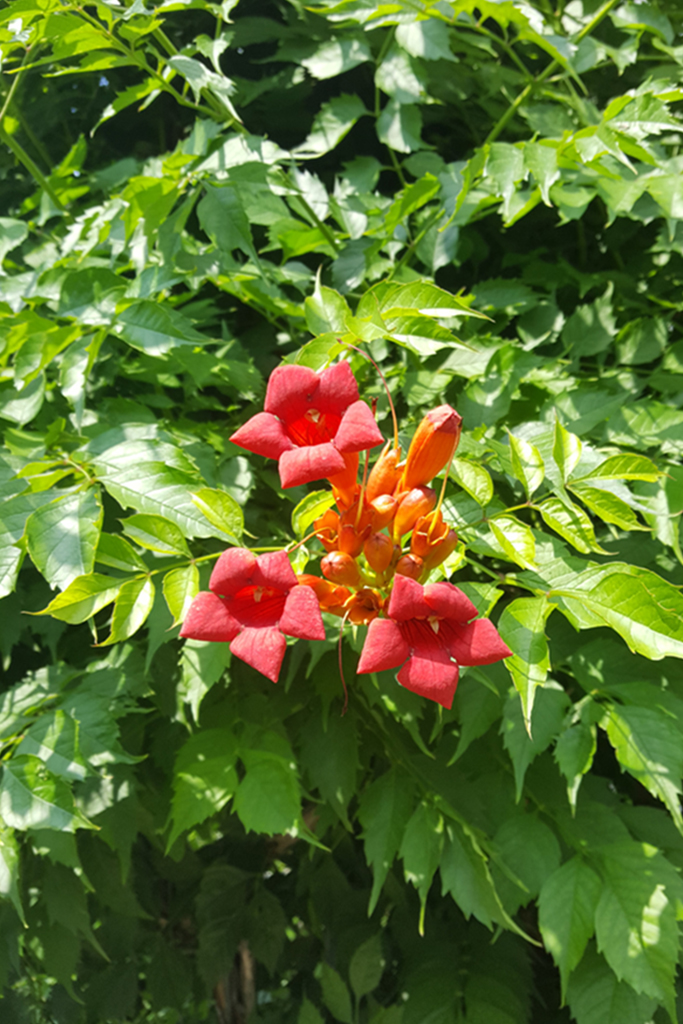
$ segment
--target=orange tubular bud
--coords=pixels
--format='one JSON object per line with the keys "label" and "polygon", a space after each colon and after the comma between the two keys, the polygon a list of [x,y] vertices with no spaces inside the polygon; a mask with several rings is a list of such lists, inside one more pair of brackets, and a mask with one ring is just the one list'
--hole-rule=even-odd
{"label": "orange tubular bud", "polygon": [[430,552],[424,557],[425,567],[426,571],[430,571],[446,560],[455,549],[458,542],[458,538],[456,533],[453,529],[449,529],[446,537],[442,540],[433,546]]}
{"label": "orange tubular bud", "polygon": [[309,574],[301,574],[297,577],[299,584],[311,587],[315,593],[322,611],[326,611],[340,616],[345,614],[344,607],[345,602],[351,597],[351,593],[345,586],[338,586],[326,579]]}
{"label": "orange tubular bud", "polygon": [[366,498],[368,502],[373,503],[375,499],[381,495],[393,495],[401,475],[401,471],[397,467],[401,457],[401,449],[391,449],[387,446],[383,451],[371,472],[368,481],[366,491]]}
{"label": "orange tubular bud", "polygon": [[359,491],[359,486],[357,482],[359,459],[358,453],[348,453],[343,454],[345,469],[338,473],[327,477],[332,487],[336,502],[340,509],[343,510],[351,506],[355,500]]}
{"label": "orange tubular bud", "polygon": [[462,420],[459,414],[448,405],[442,405],[426,414],[416,430],[410,445],[401,483],[402,489],[410,489],[429,482],[449,463],[457,447],[460,437]]}
{"label": "orange tubular bud", "polygon": [[356,625],[366,625],[378,616],[384,604],[383,598],[375,591],[369,588],[363,588],[353,595],[346,603],[346,614],[350,622]]}
{"label": "orange tubular bud", "polygon": [[404,554],[398,561],[395,570],[396,574],[406,576],[418,581],[424,570],[424,563],[421,557],[411,554]]}
{"label": "orange tubular bud", "polygon": [[361,581],[361,576],[359,568],[354,558],[345,552],[333,551],[322,559],[320,565],[324,576],[335,584],[354,587],[359,585]]}
{"label": "orange tubular bud", "polygon": [[392,496],[385,494],[378,497],[372,501],[371,506],[373,511],[372,524],[373,530],[380,531],[393,520],[398,504],[397,500]]}
{"label": "orange tubular bud", "polygon": [[379,573],[384,573],[390,564],[394,555],[394,545],[392,540],[386,534],[380,533],[373,533],[369,537],[366,542],[363,550],[368,563],[374,572]]}
{"label": "orange tubular bud", "polygon": [[394,522],[393,532],[395,541],[412,530],[418,519],[426,515],[434,509],[437,499],[436,493],[431,487],[421,486],[412,489],[400,499]]}
{"label": "orange tubular bud", "polygon": [[442,541],[448,536],[449,530],[440,513],[437,513],[437,520],[434,524],[434,513],[421,517],[415,523],[411,539],[410,552],[424,558]]}
{"label": "orange tubular bud", "polygon": [[364,543],[371,531],[372,510],[364,506],[360,511],[357,500],[340,518],[340,525],[338,549],[349,554],[355,559],[362,550]]}
{"label": "orange tubular bud", "polygon": [[328,552],[332,551],[337,549],[338,545],[340,522],[339,516],[337,512],[330,508],[320,517],[313,522],[317,537]]}

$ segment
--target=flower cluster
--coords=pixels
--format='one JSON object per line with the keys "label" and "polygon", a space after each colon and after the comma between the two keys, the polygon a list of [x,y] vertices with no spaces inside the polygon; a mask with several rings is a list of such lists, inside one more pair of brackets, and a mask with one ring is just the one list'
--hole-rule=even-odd
{"label": "flower cluster", "polygon": [[[465,594],[449,582],[428,583],[430,575],[456,548],[457,534],[443,519],[440,500],[430,483],[451,461],[460,439],[461,417],[448,404],[430,411],[419,424],[404,460],[396,437],[386,445],[369,406],[359,398],[357,383],[347,362],[342,361],[319,373],[300,365],[280,366],[270,376],[263,411],[250,418],[230,440],[258,455],[276,459],[283,488],[325,479],[330,482],[335,504],[314,522],[314,532],[325,552],[320,562],[321,576],[308,573],[296,577],[285,551],[256,555],[244,548],[232,548],[221,554],[210,579],[210,591],[197,594],[184,621],[180,636],[229,643],[231,652],[276,683],[285,652],[287,636],[311,640],[325,638],[321,610],[368,629],[358,668],[359,674],[400,668],[397,679],[405,688],[451,708],[461,666],[491,664],[512,654],[488,619],[481,619]],[[359,483],[359,453],[384,445],[368,477],[368,459]]]}

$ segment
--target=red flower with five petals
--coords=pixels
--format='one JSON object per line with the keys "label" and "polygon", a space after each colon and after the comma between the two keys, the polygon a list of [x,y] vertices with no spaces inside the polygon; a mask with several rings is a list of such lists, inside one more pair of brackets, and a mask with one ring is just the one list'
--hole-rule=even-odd
{"label": "red flower with five petals", "polygon": [[458,681],[459,665],[469,666],[490,664],[512,655],[490,620],[477,618],[476,608],[461,590],[446,581],[422,586],[411,578],[399,575],[395,579],[385,619],[377,618],[370,623],[357,671],[367,673],[402,667],[397,677],[403,686],[446,707],[451,708]]}
{"label": "red flower with five petals", "polygon": [[368,405],[359,399],[357,383],[347,362],[342,361],[319,374],[307,367],[293,364],[277,367],[269,378],[263,412],[252,417],[231,436],[233,442],[256,454],[276,459],[283,488],[296,486],[345,472],[348,464],[344,457],[383,443],[383,438]]}
{"label": "red flower with five petals", "polygon": [[180,636],[199,640],[230,642],[230,652],[276,683],[287,646],[284,634],[297,638],[315,640],[326,639],[317,597],[311,587],[299,584],[285,551],[256,555],[244,548],[231,548],[222,553],[212,573],[209,592],[201,592],[195,598],[184,621]]}

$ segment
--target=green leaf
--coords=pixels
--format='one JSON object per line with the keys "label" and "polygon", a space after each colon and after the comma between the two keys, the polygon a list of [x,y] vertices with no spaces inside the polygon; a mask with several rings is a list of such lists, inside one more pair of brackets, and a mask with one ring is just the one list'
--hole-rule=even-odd
{"label": "green leaf", "polygon": [[595,913],[597,945],[619,980],[624,980],[638,992],[664,1002],[673,1020],[674,988],[678,943],[674,893],[667,887],[667,876],[679,886],[678,877],[671,866],[666,873],[664,858],[655,848],[644,843],[624,842],[602,847],[600,851],[604,888]]}
{"label": "green leaf", "polygon": [[548,140],[544,140],[540,142],[526,142],[524,146],[524,159],[526,167],[530,170],[539,186],[544,204],[548,206],[552,205],[549,194],[549,189],[560,177],[560,172],[558,168],[558,145]]}
{"label": "green leaf", "polygon": [[309,136],[293,152],[301,159],[315,159],[333,150],[348,133],[360,117],[367,113],[365,106],[360,98],[354,95],[343,94],[323,104],[315,118]]}
{"label": "green leaf", "polygon": [[151,611],[154,600],[155,589],[152,579],[148,577],[131,580],[122,585],[115,602],[111,624],[111,631],[109,635],[99,646],[106,646],[127,639],[135,633],[143,625]]}
{"label": "green leaf", "polygon": [[546,499],[539,504],[534,506],[541,514],[545,523],[579,551],[585,553],[602,550],[597,543],[593,526],[589,518],[584,511],[572,503],[554,497]]}
{"label": "green leaf", "polygon": [[653,707],[627,706],[613,706],[607,712],[603,724],[621,767],[634,777],[654,796],[663,802],[669,811],[678,830],[683,834],[683,817],[680,806],[681,778],[683,774],[683,746],[681,742],[681,730],[667,715]]}
{"label": "green leaf", "polygon": [[633,651],[656,661],[668,656],[683,658],[683,597],[677,588],[648,570],[622,562],[588,569],[554,589],[550,594],[562,598],[562,606],[576,625],[585,628],[607,625],[619,633]]}
{"label": "green leaf", "polygon": [[237,745],[233,734],[226,729],[205,729],[190,737],[179,750],[176,758],[173,777],[173,795],[169,820],[171,828],[166,847],[167,852],[182,833],[194,827],[221,810],[237,790],[238,780],[235,765],[237,754]]}
{"label": "green leaf", "polygon": [[511,758],[514,770],[517,802],[521,799],[525,774],[529,766],[550,744],[560,731],[564,715],[570,702],[565,692],[556,683],[548,682],[536,689],[531,721],[531,738],[525,723],[520,699],[516,691],[512,691],[506,703],[500,731],[503,737],[503,743]]}
{"label": "green leaf", "polygon": [[574,481],[575,484],[587,480],[639,480],[655,482],[661,477],[662,473],[652,461],[644,456],[638,455],[627,454],[611,456],[586,475]]}
{"label": "green leaf", "polygon": [[518,598],[505,608],[498,624],[498,630],[503,640],[513,652],[512,657],[506,659],[505,664],[509,671],[516,689],[520,695],[525,723],[530,736],[532,713],[536,689],[545,683],[550,666],[550,660],[545,628],[548,617],[555,607],[545,596],[537,598]]}
{"label": "green leaf", "polygon": [[29,517],[26,524],[26,534],[30,556],[37,568],[45,577],[52,588],[64,589],[78,577],[92,572],[101,527],[103,511],[99,495],[93,487],[58,499],[35,510]]}
{"label": "green leaf", "polygon": [[124,533],[141,547],[164,554],[176,554],[190,557],[190,553],[181,530],[175,523],[161,516],[141,513],[132,515],[121,521]]}
{"label": "green leaf", "polygon": [[648,529],[641,524],[633,510],[621,498],[607,490],[579,484],[572,483],[570,489],[591,511],[605,522],[611,523],[625,530],[643,530]]}
{"label": "green leaf", "polygon": [[7,254],[14,249],[24,241],[28,235],[29,228],[25,222],[12,218],[4,217],[0,217],[0,275],[4,273],[1,268],[2,262]]}
{"label": "green leaf", "polygon": [[173,619],[174,626],[183,621],[193,600],[200,588],[199,571],[196,565],[192,564],[169,571],[163,578],[163,594]]}
{"label": "green leaf", "polygon": [[320,281],[316,278],[316,286],[312,296],[308,296],[305,300],[304,305],[307,327],[314,336],[330,333],[346,334],[346,319],[350,314],[350,310],[346,301],[337,291],[320,285]]}
{"label": "green leaf", "polygon": [[248,219],[240,200],[239,191],[229,183],[224,186],[205,185],[205,194],[196,210],[202,227],[219,249],[228,253],[238,249],[258,264],[258,260]]}
{"label": "green leaf", "polygon": [[337,76],[373,58],[368,44],[362,36],[348,36],[328,40],[321,44],[312,56],[302,59],[301,63],[313,77],[319,80],[324,80]]}
{"label": "green leaf", "polygon": [[616,333],[616,321],[612,311],[612,296],[613,286],[610,284],[604,294],[593,303],[577,307],[567,321],[562,333],[562,337],[572,356],[590,356],[602,352],[610,346]]}
{"label": "green leaf", "polygon": [[410,153],[423,147],[421,137],[422,121],[419,105],[402,103],[392,97],[386,104],[377,121],[377,133],[379,140],[393,150],[404,153]]}
{"label": "green leaf", "polygon": [[222,490],[207,488],[201,488],[190,495],[193,503],[212,525],[228,537],[233,544],[240,544],[244,526],[244,515],[238,502],[229,494]]}
{"label": "green leaf", "polygon": [[187,318],[171,307],[140,298],[117,315],[116,333],[132,347],[150,356],[161,356],[171,351],[175,347],[205,345],[207,338],[195,330]]}
{"label": "green leaf", "polygon": [[304,537],[316,519],[323,515],[325,511],[335,503],[334,494],[330,491],[315,491],[308,494],[297,504],[292,513],[292,528],[297,537]]}
{"label": "green leaf", "polygon": [[417,181],[403,189],[389,209],[385,218],[385,225],[387,233],[392,236],[397,226],[404,223],[414,212],[422,207],[440,191],[441,184],[438,178],[428,173]]}
{"label": "green leaf", "polygon": [[567,990],[567,1000],[577,1024],[649,1024],[656,1007],[656,1001],[647,996],[636,993],[630,985],[620,980],[593,948],[589,947],[588,951],[570,978]]}
{"label": "green leaf", "polygon": [[473,916],[491,930],[493,923],[508,923],[507,914],[502,904],[491,875],[487,856],[471,834],[467,834],[458,822],[448,821],[445,829],[444,846],[440,867],[442,883],[442,895],[450,894],[467,919]]}
{"label": "green leaf", "polygon": [[382,952],[382,943],[379,935],[375,935],[364,942],[357,948],[352,957],[349,966],[349,977],[351,988],[356,998],[359,999],[375,990],[379,985],[384,972],[385,962]]}
{"label": "green leaf", "polygon": [[[178,687],[177,698],[180,709],[184,701],[190,704],[195,723],[199,720],[199,707],[205,695],[222,677],[231,659],[228,643],[208,642],[185,640],[180,658],[181,678]],[[184,719],[184,712],[179,710],[179,715]]]}
{"label": "green leaf", "polygon": [[62,831],[74,831],[79,828],[94,828],[76,807],[68,785],[51,774],[39,758],[31,756],[21,756],[4,765],[0,782],[0,814],[5,824],[18,830],[34,828],[47,828]]}
{"label": "green leaf", "polygon": [[77,578],[43,610],[31,614],[40,615],[48,615],[71,624],[77,624],[85,621],[116,599],[123,581],[99,574],[91,574]]}
{"label": "green leaf", "polygon": [[594,911],[600,897],[602,887],[600,879],[582,857],[574,856],[560,867],[545,880],[539,896],[539,926],[546,948],[551,954],[560,972],[563,1000],[566,995],[569,977],[581,960],[588,942],[594,931]]}
{"label": "green leaf", "polygon": [[553,451],[553,459],[559,468],[563,481],[567,481],[580,459],[582,451],[582,444],[579,438],[567,430],[556,417],[554,429]]}
{"label": "green leaf", "polygon": [[263,750],[245,749],[240,755],[246,767],[246,773],[239,785],[234,800],[234,808],[246,830],[272,835],[286,832],[294,828],[300,816],[301,806],[301,794],[294,761]]}
{"label": "green leaf", "polygon": [[95,554],[95,562],[99,564],[131,573],[147,572],[147,567],[142,559],[124,537],[118,534],[101,533],[98,542]]}
{"label": "green leaf", "polygon": [[424,916],[427,897],[436,871],[440,862],[443,843],[443,818],[434,807],[421,800],[407,823],[399,851],[399,856],[403,859],[405,879],[412,883],[418,891],[421,906],[420,925],[420,933],[424,934]]}
{"label": "green leaf", "polygon": [[17,749],[17,755],[31,755],[40,759],[53,774],[71,780],[83,780],[87,773],[86,763],[80,751],[78,740],[78,723],[61,709],[56,709],[49,713],[41,715],[26,732]]}
{"label": "green leaf", "polygon": [[[519,814],[507,819],[494,835],[494,842],[499,856],[494,863],[493,874],[505,905],[514,911],[521,905],[525,905],[538,894],[544,883],[559,867],[561,856],[560,846],[552,830],[533,814]],[[501,869],[500,860],[519,882],[513,882]]]}
{"label": "green leaf", "polygon": [[523,485],[528,500],[543,481],[545,474],[545,469],[542,457],[535,445],[511,433],[507,433],[509,438],[512,469],[515,476]]}
{"label": "green leaf", "polygon": [[297,1024],[325,1024],[323,1018],[313,1004],[308,999],[304,997],[297,1020]]}
{"label": "green leaf", "polygon": [[575,813],[578,792],[583,776],[590,770],[597,747],[597,731],[595,725],[579,720],[560,734],[557,741],[554,752],[554,757],[561,772],[567,781],[568,798],[574,814]]}
{"label": "green leaf", "polygon": [[502,551],[507,555],[509,559],[526,569],[535,569],[536,544],[533,532],[529,526],[511,515],[498,515],[488,521],[488,525]]}
{"label": "green leaf", "polygon": [[10,828],[0,826],[0,896],[10,900],[23,924],[26,924],[24,913],[19,890],[19,847],[15,836]]}
{"label": "green leaf", "polygon": [[322,797],[330,803],[350,830],[351,826],[347,816],[347,808],[356,791],[357,775],[359,766],[358,753],[358,736],[355,716],[348,714],[343,717],[329,716],[325,728],[321,715],[313,714],[309,720],[303,736],[301,759],[312,784],[319,789]]}
{"label": "green leaf", "polygon": [[322,990],[323,1001],[335,1020],[345,1024],[353,1024],[353,1014],[350,994],[345,983],[337,971],[324,961],[321,966],[320,982]]}
{"label": "green leaf", "polygon": [[368,911],[371,916],[378,901],[382,887],[403,839],[404,831],[413,811],[414,801],[412,790],[405,777],[394,768],[374,780],[364,791],[359,802],[358,818],[362,826],[366,859],[373,872],[373,884]]}
{"label": "green leaf", "polygon": [[482,466],[462,458],[456,457],[451,462],[450,476],[457,483],[481,505],[485,506],[490,502],[493,496],[493,483],[487,470]]}

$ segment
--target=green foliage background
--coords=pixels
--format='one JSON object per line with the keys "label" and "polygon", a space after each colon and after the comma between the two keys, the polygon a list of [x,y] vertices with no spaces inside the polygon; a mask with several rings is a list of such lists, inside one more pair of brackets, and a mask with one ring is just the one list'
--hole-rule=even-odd
{"label": "green foliage background", "polygon": [[[0,818],[0,1013],[3,1023],[232,1022],[379,1024],[644,1024],[677,1019],[683,853],[683,601],[679,514],[683,506],[683,155],[683,11],[676,0],[647,3],[583,0],[311,0],[133,0],[5,0],[0,6],[0,372],[0,651],[2,655]],[[225,545],[282,546],[311,526],[316,502],[301,489],[281,493],[273,463],[241,454],[226,438],[261,404],[266,376],[282,357],[321,367],[350,343],[367,347],[387,375],[407,438],[427,407],[448,400],[466,426],[445,505],[462,541],[444,569],[496,623],[515,656],[505,665],[464,671],[452,712],[402,691],[392,675],[353,677],[363,630],[343,645],[351,706],[343,719],[334,627],[326,644],[292,646],[277,688],[218,646],[177,640],[178,623]],[[378,397],[380,424],[390,434],[387,402],[369,363],[347,348],[365,398]]]}

